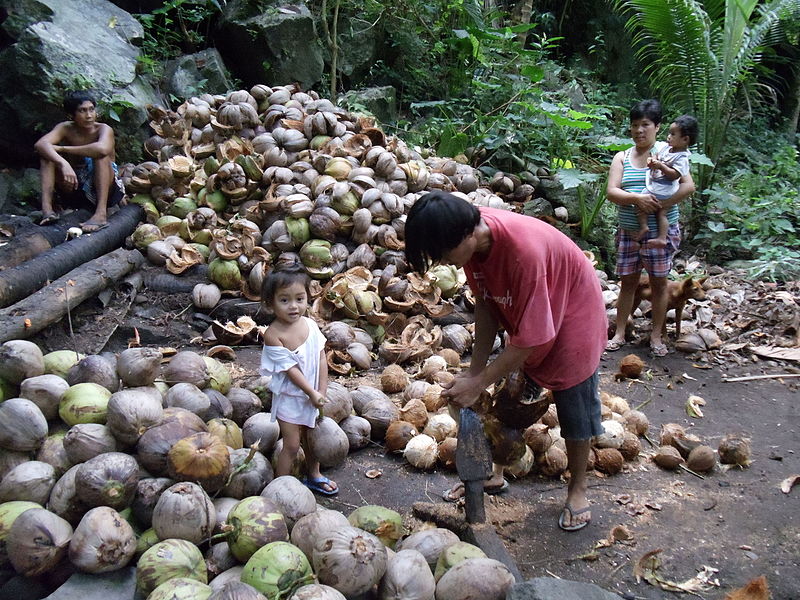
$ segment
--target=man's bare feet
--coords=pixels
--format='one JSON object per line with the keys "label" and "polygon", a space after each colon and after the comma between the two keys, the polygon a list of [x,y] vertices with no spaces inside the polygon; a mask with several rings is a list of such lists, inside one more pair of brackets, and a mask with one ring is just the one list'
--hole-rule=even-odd
{"label": "man's bare feet", "polygon": [[[484,483],[484,492],[490,495],[502,494],[508,490],[509,486],[508,482],[502,477],[499,478],[493,477]],[[455,502],[464,497],[465,489],[463,482],[457,482],[454,486],[443,493],[443,500],[450,502]]]}
{"label": "man's bare feet", "polygon": [[45,226],[54,224],[58,222],[61,216],[53,212],[44,213],[39,223],[40,226]]}

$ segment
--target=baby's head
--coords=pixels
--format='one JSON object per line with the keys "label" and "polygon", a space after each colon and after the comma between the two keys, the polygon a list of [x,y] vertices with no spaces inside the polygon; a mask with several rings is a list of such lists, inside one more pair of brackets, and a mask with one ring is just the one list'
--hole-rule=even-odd
{"label": "baby's head", "polygon": [[261,290],[261,300],[268,307],[274,307],[276,296],[280,296],[282,291],[289,289],[304,290],[307,304],[310,297],[310,278],[307,273],[299,262],[295,261],[277,265],[264,279]]}
{"label": "baby's head", "polygon": [[699,131],[699,126],[697,121],[692,115],[681,115],[670,124],[667,141],[673,151],[684,151],[696,143]]}

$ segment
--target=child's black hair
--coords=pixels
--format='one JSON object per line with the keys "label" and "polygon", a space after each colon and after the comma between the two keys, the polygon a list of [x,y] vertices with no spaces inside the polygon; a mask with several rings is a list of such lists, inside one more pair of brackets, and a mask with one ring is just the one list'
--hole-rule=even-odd
{"label": "child's black hair", "polygon": [[66,94],[63,101],[63,108],[66,113],[71,116],[74,116],[79,106],[83,103],[87,101],[91,102],[96,107],[97,103],[93,95],[87,91],[83,90],[74,90],[76,91],[71,91]]}
{"label": "child's black hair", "polygon": [[656,99],[647,99],[639,102],[632,107],[630,111],[630,121],[632,122],[639,119],[646,118],[653,122],[656,126],[660,124],[662,120],[662,107],[660,101]]}
{"label": "child's black hair", "polygon": [[310,299],[310,278],[300,262],[294,261],[276,266],[264,279],[261,290],[261,299],[263,303],[269,306],[273,303],[275,294],[281,289],[296,283],[301,283]]}
{"label": "child's black hair", "polygon": [[675,125],[679,128],[681,135],[689,138],[689,145],[691,146],[696,143],[699,133],[699,125],[696,118],[685,113],[674,120]]}
{"label": "child's black hair", "polygon": [[472,232],[480,221],[480,212],[476,207],[459,197],[440,190],[435,190],[424,195],[415,202],[408,214],[405,226],[405,253],[410,264],[418,273],[424,273],[434,263],[440,260],[444,253],[454,249]]}

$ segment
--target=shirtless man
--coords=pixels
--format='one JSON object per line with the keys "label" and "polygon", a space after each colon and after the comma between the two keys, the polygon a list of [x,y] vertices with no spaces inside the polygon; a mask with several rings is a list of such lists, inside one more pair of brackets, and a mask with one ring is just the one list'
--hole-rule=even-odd
{"label": "shirtless man", "polygon": [[71,120],[59,123],[48,133],[38,140],[34,147],[40,157],[40,175],[42,190],[42,218],[40,225],[53,224],[59,217],[54,208],[53,199],[56,188],[58,188],[58,198],[63,205],[78,207],[91,205],[94,211],[93,217],[80,225],[85,233],[95,232],[107,225],[107,208],[120,202],[124,192],[117,175],[115,160],[115,145],[113,129],[105,124],[97,122],[96,101],[88,92],[77,91],[66,94],[63,106]]}

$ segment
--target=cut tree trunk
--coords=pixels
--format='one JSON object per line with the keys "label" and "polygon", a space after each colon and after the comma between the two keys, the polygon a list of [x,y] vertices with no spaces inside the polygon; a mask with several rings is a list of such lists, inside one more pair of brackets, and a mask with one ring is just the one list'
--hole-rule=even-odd
{"label": "cut tree trunk", "polygon": [[126,205],[110,218],[108,226],[94,233],[84,235],[51,249],[16,267],[0,272],[0,307],[6,307],[28,296],[69,271],[89,261],[105,254],[121,246],[125,238],[133,232],[143,215],[141,207],[137,205]]}
{"label": "cut tree trunk", "polygon": [[110,284],[120,279],[143,264],[145,257],[137,250],[128,250],[120,248],[72,270],[46,287],[11,306],[0,310],[0,343],[14,339],[23,339],[31,336],[61,319],[87,298],[93,297]]}
{"label": "cut tree trunk", "polygon": [[0,271],[15,267],[66,241],[68,228],[77,226],[82,222],[88,219],[91,215],[88,211],[78,210],[63,216],[57,223],[46,226],[40,226],[33,224],[16,230],[10,240],[4,246],[0,247]]}

